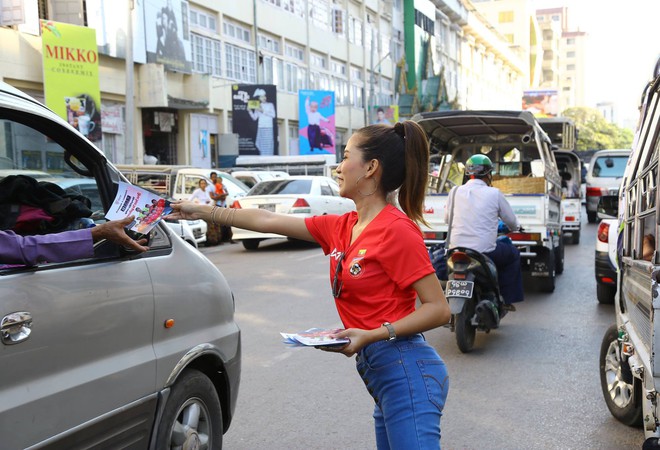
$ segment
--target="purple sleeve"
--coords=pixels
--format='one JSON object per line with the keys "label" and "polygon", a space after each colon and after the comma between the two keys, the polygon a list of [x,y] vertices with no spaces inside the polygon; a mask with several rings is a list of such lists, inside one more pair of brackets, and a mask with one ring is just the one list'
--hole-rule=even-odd
{"label": "purple sleeve", "polygon": [[43,262],[62,262],[93,257],[93,242],[90,228],[43,235],[27,236],[18,235],[11,231],[0,231],[0,264],[19,264],[32,265]]}

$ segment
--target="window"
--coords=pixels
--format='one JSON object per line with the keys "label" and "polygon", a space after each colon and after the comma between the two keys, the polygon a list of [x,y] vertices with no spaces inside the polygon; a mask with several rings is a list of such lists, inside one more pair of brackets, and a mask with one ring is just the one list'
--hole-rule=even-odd
{"label": "window", "polygon": [[214,34],[218,33],[216,17],[199,9],[194,7],[190,7],[190,11],[189,15],[191,27],[205,30]]}
{"label": "window", "polygon": [[287,43],[285,46],[285,55],[292,58],[297,60],[303,62],[305,61],[304,52],[303,48],[299,46],[293,44]]}
{"label": "window", "polygon": [[504,37],[507,42],[511,44],[515,43],[514,42],[514,35],[512,34],[504,34]]}
{"label": "window", "polygon": [[322,55],[314,53],[310,53],[310,66],[313,66],[319,68],[326,69],[328,68],[327,61],[326,57]]}
{"label": "window", "polygon": [[512,23],[514,20],[514,12],[512,11],[500,11],[498,15],[498,22],[501,23]]}
{"label": "window", "polygon": [[279,39],[273,36],[268,35],[260,33],[259,36],[259,45],[260,49],[279,54],[281,53],[280,48],[280,43]]}
{"label": "window", "polygon": [[357,67],[351,66],[351,77],[353,81],[358,80],[362,81],[363,79],[363,73],[361,69]]}
{"label": "window", "polygon": [[345,33],[345,15],[343,10],[336,8],[332,8],[332,31],[336,34],[343,36]]}
{"label": "window", "polygon": [[251,42],[251,32],[249,28],[228,21],[224,21],[223,31],[224,35],[230,38],[234,39],[250,44]]}
{"label": "window", "polygon": [[264,83],[269,84],[274,84],[279,86],[283,79],[283,62],[278,58],[271,56],[265,56],[263,59]]}
{"label": "window", "polygon": [[330,30],[330,13],[329,9],[328,0],[310,0],[310,9],[309,16],[312,22],[312,25],[317,28],[323,30]]}
{"label": "window", "polygon": [[570,71],[574,71],[576,69],[576,65],[574,64],[569,64],[566,66],[566,70]]}
{"label": "window", "polygon": [[222,75],[221,58],[221,43],[219,40],[211,39],[191,32],[192,40],[193,71],[197,72],[209,74],[220,77]]}
{"label": "window", "polygon": [[225,44],[226,77],[234,80],[248,82],[256,83],[256,66],[254,52],[231,44]]}
{"label": "window", "polygon": [[349,20],[349,42],[361,47],[363,41],[362,32],[362,21],[352,16]]}
{"label": "window", "polygon": [[296,64],[285,62],[284,65],[284,75],[283,84],[279,85],[278,87],[288,92],[297,93],[299,89],[307,89],[307,70]]}
{"label": "window", "polygon": [[338,61],[332,60],[331,61],[331,71],[336,74],[341,75],[346,75],[346,65],[343,63]]}
{"label": "window", "polygon": [[568,38],[566,42],[568,46],[569,45],[574,45],[575,43],[575,38]]}
{"label": "window", "polygon": [[567,57],[568,58],[575,58],[576,54],[576,52],[574,51],[569,51],[569,53],[568,51],[566,55]]}

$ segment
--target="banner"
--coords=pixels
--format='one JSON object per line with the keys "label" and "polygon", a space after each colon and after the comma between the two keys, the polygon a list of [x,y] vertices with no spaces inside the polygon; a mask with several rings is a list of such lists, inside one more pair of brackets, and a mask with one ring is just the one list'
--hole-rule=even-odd
{"label": "banner", "polygon": [[239,136],[239,155],[258,155],[265,156],[278,154],[278,139],[276,97],[276,85],[246,85],[234,84],[232,88],[232,114],[233,132]]}
{"label": "banner", "polygon": [[523,92],[522,110],[530,111],[535,117],[555,117],[559,115],[558,89],[535,89],[533,90],[527,90]]}
{"label": "banner", "polygon": [[101,140],[101,101],[98,72],[98,57],[95,30],[70,24],[41,20],[44,79],[45,102],[47,106],[77,129],[90,140],[97,142]]}
{"label": "banner", "polygon": [[[99,53],[121,59],[126,59],[126,46],[128,38],[128,6],[115,0],[85,0],[86,10],[87,26],[96,30],[96,37]],[[132,21],[133,61],[142,64],[146,63],[145,35],[144,30],[145,26],[143,0],[134,0],[134,7]]]}
{"label": "banner", "polygon": [[335,139],[336,135],[335,120],[335,91],[299,90],[299,155],[320,154],[335,154]]}
{"label": "banner", "polygon": [[386,105],[384,106],[373,106],[371,113],[371,124],[382,124],[393,125],[399,121],[399,105]]}
{"label": "banner", "polygon": [[181,0],[151,0],[145,3],[144,10],[147,62],[163,64],[167,70],[191,73],[192,65],[188,10],[188,2]]}

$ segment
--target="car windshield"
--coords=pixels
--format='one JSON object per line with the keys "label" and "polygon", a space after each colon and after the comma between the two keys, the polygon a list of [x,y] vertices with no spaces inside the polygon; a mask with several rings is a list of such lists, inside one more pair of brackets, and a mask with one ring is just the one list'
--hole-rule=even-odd
{"label": "car windshield", "polygon": [[596,159],[593,168],[593,177],[603,177],[618,178],[623,177],[626,165],[628,160],[628,156],[604,156]]}
{"label": "car windshield", "polygon": [[279,194],[283,195],[290,194],[309,194],[311,190],[312,180],[288,179],[279,179],[275,180],[263,181],[254,186],[247,195],[266,195]]}

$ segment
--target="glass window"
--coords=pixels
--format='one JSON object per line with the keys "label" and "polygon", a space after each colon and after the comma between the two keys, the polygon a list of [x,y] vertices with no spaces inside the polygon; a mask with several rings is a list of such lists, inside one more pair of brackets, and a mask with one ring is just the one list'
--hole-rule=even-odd
{"label": "glass window", "polygon": [[596,177],[619,178],[623,176],[628,159],[628,156],[604,156],[596,159],[596,160],[592,169],[592,175]]}
{"label": "glass window", "polygon": [[247,195],[288,194],[309,194],[311,190],[312,180],[302,180],[280,179],[279,180],[265,181],[260,183],[251,190]]}

